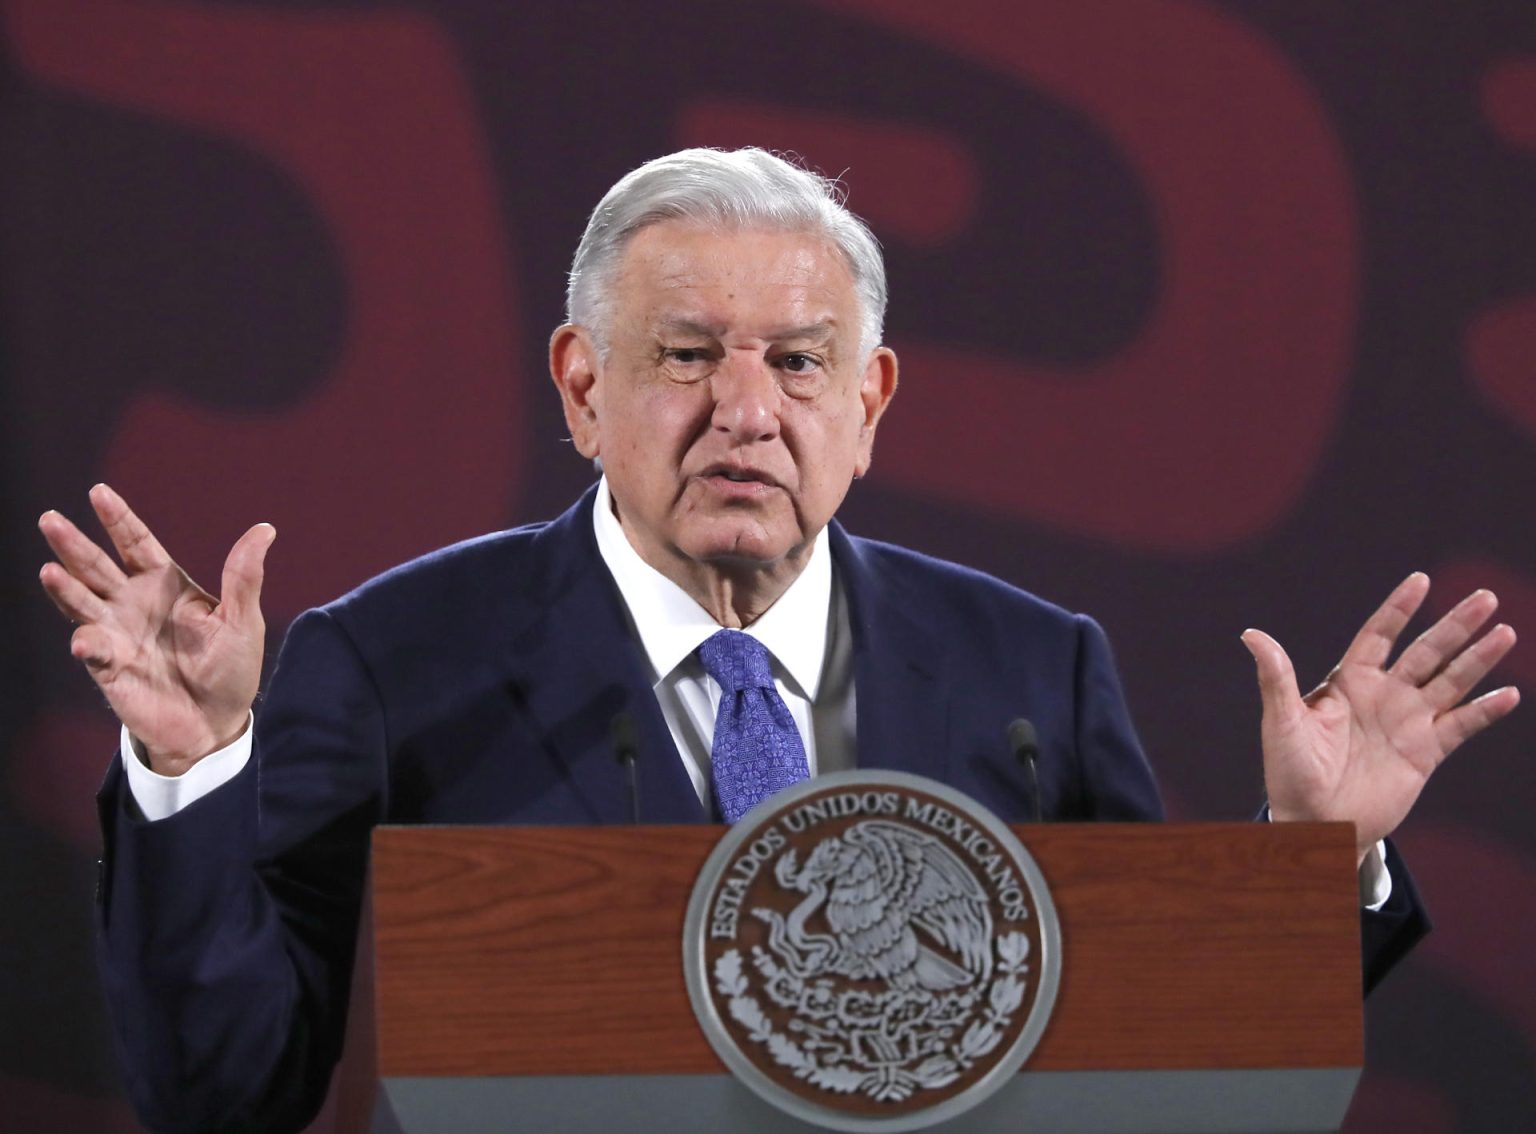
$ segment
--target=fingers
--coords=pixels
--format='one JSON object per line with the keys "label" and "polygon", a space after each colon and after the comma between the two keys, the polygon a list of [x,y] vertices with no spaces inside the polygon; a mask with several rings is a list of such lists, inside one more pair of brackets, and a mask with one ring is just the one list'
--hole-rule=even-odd
{"label": "fingers", "polygon": [[81,623],[100,622],[107,612],[106,603],[89,588],[58,563],[48,563],[39,571],[39,579],[45,591],[58,609],[72,622]]}
{"label": "fingers", "polygon": [[96,484],[89,493],[93,508],[114,545],[124,565],[131,573],[171,565],[170,558],[148,528],[132,511],[119,494],[105,484]]}
{"label": "fingers", "polygon": [[1497,608],[1497,599],[1489,590],[1479,590],[1468,596],[1408,646],[1388,672],[1415,686],[1425,685],[1455,657]]}
{"label": "fingers", "polygon": [[1346,651],[1340,664],[1359,664],[1377,667],[1384,667],[1399,635],[1422,604],[1429,588],[1428,576],[1421,572],[1414,572],[1395,588],[1380,608],[1369,617]]}
{"label": "fingers", "polygon": [[248,623],[261,618],[259,602],[264,575],[264,562],[268,550],[276,538],[275,528],[271,524],[261,523],[250,528],[233,546],[224,565],[221,584],[221,605],[226,608],[230,618],[238,623]]}
{"label": "fingers", "polygon": [[1466,741],[1510,713],[1520,702],[1519,691],[1513,687],[1505,687],[1485,694],[1473,701],[1440,715],[1435,724],[1436,732],[1443,754],[1442,759]]}
{"label": "fingers", "polygon": [[38,521],[39,530],[66,571],[100,597],[109,598],[125,583],[125,576],[116,563],[94,542],[83,534],[74,523],[56,511],[44,512]]}
{"label": "fingers", "polygon": [[1454,657],[1446,667],[1423,687],[1423,693],[1434,710],[1440,712],[1450,709],[1460,701],[1506,656],[1516,643],[1516,635],[1512,627],[1501,623],[1480,639]]}
{"label": "fingers", "polygon": [[1250,628],[1242,634],[1241,639],[1254,658],[1256,664],[1264,714],[1272,722],[1278,724],[1287,720],[1296,711],[1300,698],[1293,665],[1283,648],[1271,637],[1262,631]]}
{"label": "fingers", "polygon": [[114,655],[112,635],[98,625],[88,624],[79,627],[72,636],[70,645],[72,656],[83,663],[99,681],[111,669]]}

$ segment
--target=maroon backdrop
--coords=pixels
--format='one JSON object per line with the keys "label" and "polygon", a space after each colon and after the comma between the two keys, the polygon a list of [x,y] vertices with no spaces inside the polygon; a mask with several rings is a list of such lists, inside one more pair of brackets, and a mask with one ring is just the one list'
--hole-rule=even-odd
{"label": "maroon backdrop", "polygon": [[[732,7],[715,2],[201,2],[166,0],[0,0],[0,592],[0,1115],[17,1129],[135,1130],[119,1092],[89,955],[95,838],[90,798],[114,743],[113,722],[67,653],[67,631],[38,591],[35,516],[48,506],[84,513],[84,489],[101,478],[120,486],[196,577],[215,581],[225,548],[252,521],[277,524],[266,602],[273,630],[388,564],[456,538],[556,513],[591,475],[567,444],[542,359],[583,215],[618,174],[680,144],[759,144],[797,152],[845,181],[886,245],[894,297],[888,327],[905,369],[872,473],[844,507],[850,527],[976,565],[1101,618],[1117,643],[1134,708],[1178,819],[1249,815],[1261,794],[1252,667],[1237,634],[1252,624],[1278,635],[1305,675],[1322,676],[1363,617],[1407,570],[1428,569],[1440,605],[1475,584],[1493,585],[1526,635],[1536,633],[1536,16],[1528,2],[1303,2],[808,0]],[[1529,707],[1445,767],[1401,837],[1441,927],[1369,1005],[1369,1066],[1349,1131],[1510,1131],[1528,1122],[1536,1063],[1536,984],[1527,973],[1536,926],[1536,711]],[[1519,646],[1498,676],[1536,690],[1536,648]]]}

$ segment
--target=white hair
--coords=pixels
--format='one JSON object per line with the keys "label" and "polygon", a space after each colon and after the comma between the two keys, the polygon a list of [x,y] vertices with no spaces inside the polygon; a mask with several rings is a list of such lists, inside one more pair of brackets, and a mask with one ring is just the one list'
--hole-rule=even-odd
{"label": "white hair", "polygon": [[831,241],[845,257],[861,305],[861,353],[867,353],[881,343],[887,298],[885,270],[879,244],[866,224],[846,208],[840,183],[756,147],[729,151],[707,148],[687,149],[646,162],[616,183],[594,209],[576,251],[567,289],[567,321],[587,327],[605,354],[611,325],[613,288],[624,249],[633,236],[647,226],[671,219],[732,231],[752,228],[821,234]]}

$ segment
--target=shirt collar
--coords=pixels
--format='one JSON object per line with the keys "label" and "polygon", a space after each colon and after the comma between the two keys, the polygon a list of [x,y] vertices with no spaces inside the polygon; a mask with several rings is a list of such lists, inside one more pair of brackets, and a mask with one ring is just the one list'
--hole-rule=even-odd
{"label": "shirt collar", "polygon": [[[621,594],[658,682],[691,657],[700,644],[721,628],[714,618],[678,585],[644,561],[630,543],[613,511],[609,485],[603,476],[594,503],[594,529],[599,551]],[[814,701],[820,684],[827,643],[833,571],[823,532],[816,536],[807,564],[779,599],[746,630],[769,650],[778,665],[806,698]]]}

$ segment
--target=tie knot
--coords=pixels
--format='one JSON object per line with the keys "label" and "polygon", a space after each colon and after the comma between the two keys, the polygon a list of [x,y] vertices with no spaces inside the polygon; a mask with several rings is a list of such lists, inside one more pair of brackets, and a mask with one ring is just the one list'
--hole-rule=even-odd
{"label": "tie knot", "polygon": [[737,630],[720,630],[701,644],[697,652],[706,670],[722,689],[737,692],[747,689],[774,687],[769,650],[753,637]]}

